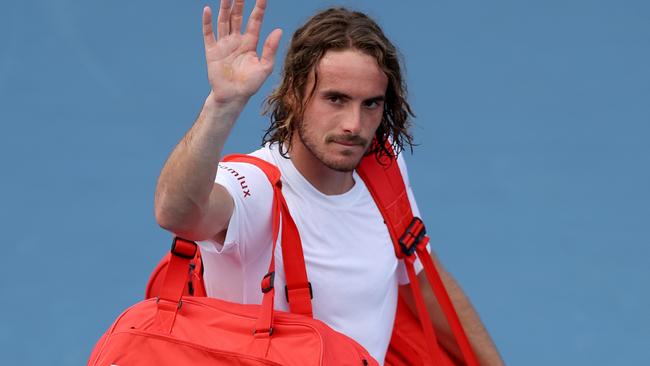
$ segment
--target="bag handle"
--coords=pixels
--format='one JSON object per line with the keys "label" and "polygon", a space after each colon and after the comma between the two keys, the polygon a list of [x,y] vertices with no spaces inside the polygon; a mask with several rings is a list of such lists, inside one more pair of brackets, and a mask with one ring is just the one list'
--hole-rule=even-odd
{"label": "bag handle", "polygon": [[383,155],[378,159],[375,154],[370,154],[364,157],[356,171],[365,183],[380,210],[388,228],[394,247],[395,254],[399,259],[403,259],[409,279],[411,291],[414,297],[421,326],[430,349],[433,360],[442,365],[442,354],[423,297],[419,288],[419,282],[415,273],[414,264],[417,255],[423,265],[427,278],[447,320],[465,361],[468,366],[479,365],[451,301],[438,272],[426,248],[429,241],[423,222],[419,218],[414,217],[402,175],[397,162],[397,157],[388,141],[385,146],[392,155]]}
{"label": "bag handle", "polygon": [[[285,293],[291,313],[313,317],[311,301],[312,297],[312,291],[306,270],[300,236],[296,224],[292,218],[285,199],[282,193],[281,173],[276,166],[262,159],[250,155],[240,154],[230,154],[221,159],[225,162],[240,162],[254,165],[264,172],[271,183],[274,191],[274,204],[279,204],[279,209],[274,209],[274,213],[280,211],[282,219],[282,240],[283,266],[286,284]],[[273,261],[275,247],[273,249]]]}
{"label": "bag handle", "polygon": [[291,312],[301,314],[312,317],[311,297],[306,296],[305,286],[309,285],[307,277],[300,237],[296,224],[291,216],[287,205],[282,193],[282,187],[279,169],[270,163],[252,156],[239,154],[224,157],[223,161],[240,162],[253,164],[262,170],[272,184],[273,190],[272,222],[273,228],[271,258],[267,274],[263,277],[261,285],[264,294],[259,315],[253,332],[254,340],[253,346],[256,354],[262,357],[267,355],[270,345],[270,340],[273,333],[274,300],[275,294],[274,278],[275,274],[275,251],[281,227],[282,232],[281,236],[284,268],[287,285],[287,296]]}

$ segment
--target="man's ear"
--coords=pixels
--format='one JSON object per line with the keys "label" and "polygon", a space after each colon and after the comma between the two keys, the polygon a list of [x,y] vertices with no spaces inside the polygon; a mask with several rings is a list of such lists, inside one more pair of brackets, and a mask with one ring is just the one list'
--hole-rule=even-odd
{"label": "man's ear", "polygon": [[293,90],[290,87],[287,92],[283,97],[283,102],[287,108],[294,111],[297,106],[296,101],[296,97]]}
{"label": "man's ear", "polygon": [[305,103],[300,101],[300,96],[295,94],[297,93],[293,89],[289,89],[286,93],[282,98],[282,100],[286,108],[291,111],[291,114],[294,119],[300,117],[304,111]]}

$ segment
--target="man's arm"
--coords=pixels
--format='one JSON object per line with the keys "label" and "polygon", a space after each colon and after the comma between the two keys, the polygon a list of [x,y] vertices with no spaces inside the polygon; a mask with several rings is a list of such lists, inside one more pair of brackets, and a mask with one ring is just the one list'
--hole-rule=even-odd
{"label": "man's arm", "polygon": [[[442,266],[436,257],[432,252],[432,258],[458,315],[467,336],[478,359],[480,366],[499,366],[504,365],[496,347],[480,319],[477,313],[457,282]],[[452,332],[433,292],[428,283],[424,270],[418,274],[419,285],[439,341],[444,348],[456,358],[462,359],[462,355],[456,343]],[[417,314],[415,303],[409,285],[402,285],[399,290],[400,294],[406,301],[413,312]]]}
{"label": "man's arm", "polygon": [[211,9],[206,6],[203,11],[202,23],[207,69],[211,90],[195,123],[173,151],[164,166],[158,181],[155,196],[155,213],[157,221],[161,227],[192,240],[219,239],[223,237],[233,210],[233,201],[226,189],[214,183],[222,150],[233,126],[248,100],[261,86],[272,71],[275,56],[282,32],[277,28],[266,38],[261,56],[257,55],[256,50],[266,5],[266,0],[257,0],[249,19],[244,33],[240,32],[243,16],[244,0],[236,0],[232,5],[230,0],[222,0],[217,21],[217,39],[213,31]]}

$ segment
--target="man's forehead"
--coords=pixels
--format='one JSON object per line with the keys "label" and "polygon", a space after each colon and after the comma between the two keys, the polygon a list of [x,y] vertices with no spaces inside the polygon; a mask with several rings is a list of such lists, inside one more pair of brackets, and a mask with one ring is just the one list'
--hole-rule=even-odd
{"label": "man's forehead", "polygon": [[348,49],[341,51],[328,51],[319,62],[317,66],[318,82],[317,89],[348,89],[352,88],[359,91],[374,94],[378,93],[383,94],[386,89],[388,78],[378,64],[374,57],[357,50]]}

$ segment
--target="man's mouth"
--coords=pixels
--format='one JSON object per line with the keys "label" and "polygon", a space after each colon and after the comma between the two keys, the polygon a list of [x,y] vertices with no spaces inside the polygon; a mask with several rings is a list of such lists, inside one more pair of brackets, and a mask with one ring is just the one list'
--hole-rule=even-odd
{"label": "man's mouth", "polygon": [[336,143],[346,146],[360,146],[361,144],[353,142],[345,141],[333,141]]}
{"label": "man's mouth", "polygon": [[360,137],[345,138],[341,138],[333,137],[328,139],[329,141],[327,142],[332,142],[345,146],[351,147],[360,146],[362,147],[366,145],[366,140]]}

